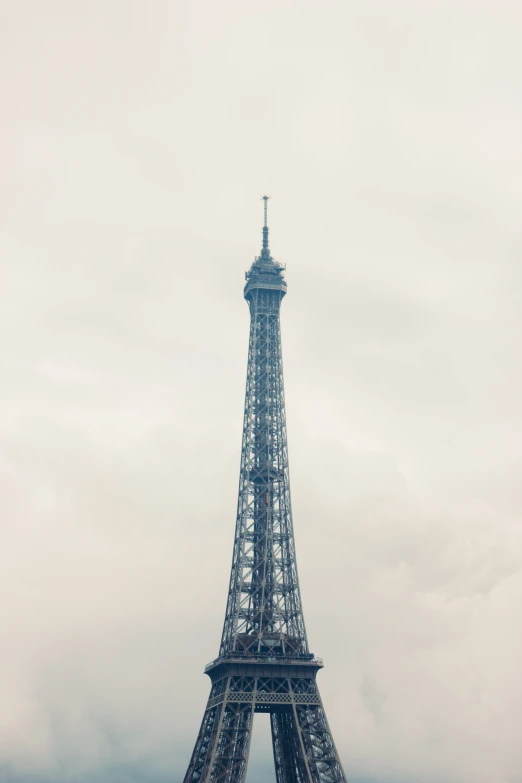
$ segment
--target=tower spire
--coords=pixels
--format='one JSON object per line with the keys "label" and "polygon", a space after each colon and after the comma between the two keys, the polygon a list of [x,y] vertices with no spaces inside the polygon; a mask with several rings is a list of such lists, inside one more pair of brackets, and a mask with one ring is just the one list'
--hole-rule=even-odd
{"label": "tower spire", "polygon": [[265,195],[261,198],[264,202],[264,221],[263,232],[262,255],[262,259],[267,259],[271,258],[269,249],[268,234],[269,231],[267,223],[267,204],[270,197]]}

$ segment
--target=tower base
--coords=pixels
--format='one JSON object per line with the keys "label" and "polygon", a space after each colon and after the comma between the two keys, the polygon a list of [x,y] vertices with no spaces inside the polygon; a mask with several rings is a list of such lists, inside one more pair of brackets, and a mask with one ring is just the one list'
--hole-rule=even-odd
{"label": "tower base", "polygon": [[201,726],[184,783],[245,783],[254,714],[258,712],[270,713],[273,749],[277,783],[347,783],[328,724],[316,682],[316,673],[323,666],[319,659],[289,662],[224,658],[216,660],[205,669],[211,678],[212,686]]}

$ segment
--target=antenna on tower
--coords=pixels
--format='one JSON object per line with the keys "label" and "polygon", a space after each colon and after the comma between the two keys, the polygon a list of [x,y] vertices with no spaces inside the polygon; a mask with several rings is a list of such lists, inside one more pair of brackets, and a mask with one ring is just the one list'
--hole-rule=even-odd
{"label": "antenna on tower", "polygon": [[268,236],[267,213],[267,203],[270,196],[265,195],[261,198],[264,202],[264,219],[263,234],[262,257],[265,258],[270,258],[269,248],[268,243]]}
{"label": "antenna on tower", "polygon": [[265,195],[261,198],[264,202],[264,227],[267,227],[267,204],[268,200],[270,197],[266,195]]}

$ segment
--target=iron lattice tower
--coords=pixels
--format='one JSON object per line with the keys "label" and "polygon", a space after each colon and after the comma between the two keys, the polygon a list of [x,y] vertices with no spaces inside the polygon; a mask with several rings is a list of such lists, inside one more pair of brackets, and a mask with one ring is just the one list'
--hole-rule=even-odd
{"label": "iron lattice tower", "polygon": [[287,289],[283,266],[272,258],[268,244],[267,199],[265,195],[262,250],[247,273],[244,294],[249,306],[251,320],[237,516],[229,591],[219,657],[204,668],[211,680],[211,691],[184,783],[245,783],[254,713],[269,712],[277,783],[347,783],[326,718],[316,682],[316,675],[324,663],[309,652],[298,579],[291,510],[280,329],[280,306]]}

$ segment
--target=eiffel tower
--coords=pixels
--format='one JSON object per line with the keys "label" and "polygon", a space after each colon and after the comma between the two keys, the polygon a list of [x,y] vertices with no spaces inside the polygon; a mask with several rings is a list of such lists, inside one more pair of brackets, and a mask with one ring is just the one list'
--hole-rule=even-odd
{"label": "eiffel tower", "polygon": [[184,783],[245,783],[254,713],[270,713],[273,750],[277,783],[346,783],[346,778],[328,724],[316,681],[316,675],[323,666],[323,661],[309,652],[298,578],[291,508],[280,330],[280,304],[287,290],[283,266],[272,258],[268,243],[267,206],[268,197],[264,196],[264,220],[261,255],[255,259],[246,276],[244,295],[250,310],[250,333],[237,515],[229,590],[219,656],[204,668],[211,681],[210,694]]}

